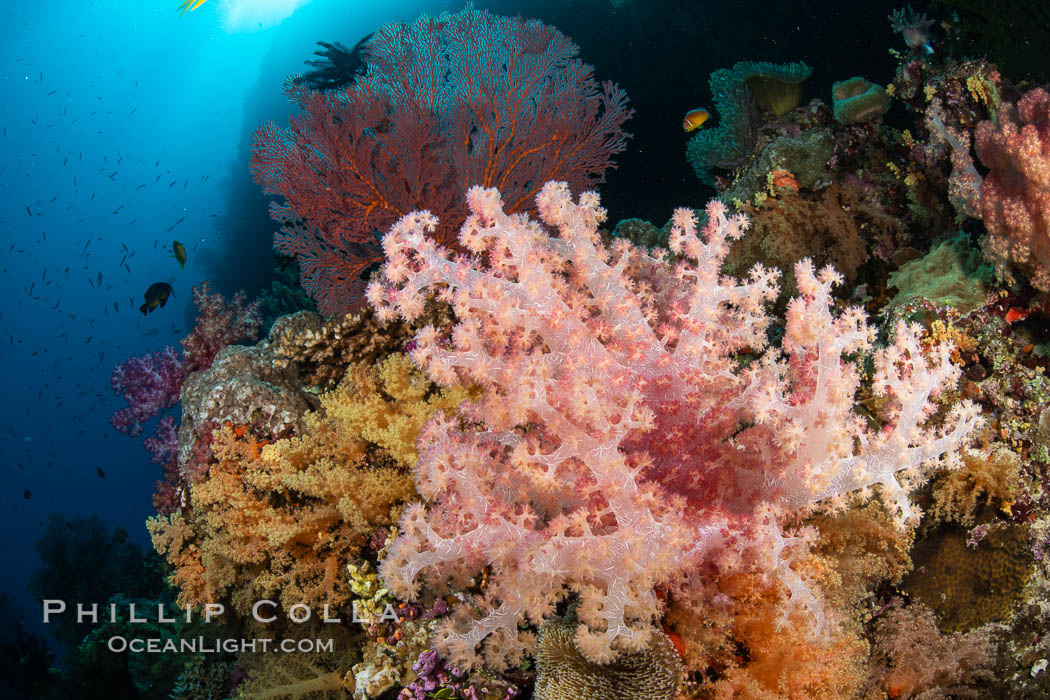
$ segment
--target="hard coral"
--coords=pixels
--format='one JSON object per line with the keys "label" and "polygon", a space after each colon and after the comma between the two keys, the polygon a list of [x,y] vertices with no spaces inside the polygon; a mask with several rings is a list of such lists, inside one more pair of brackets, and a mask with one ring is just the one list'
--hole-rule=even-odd
{"label": "hard coral", "polygon": [[672,700],[684,681],[683,666],[670,639],[665,634],[654,634],[649,647],[622,656],[611,663],[598,664],[585,658],[576,647],[575,637],[578,623],[575,614],[570,612],[566,617],[550,620],[542,627],[536,652],[537,677],[534,697],[538,700],[577,700],[584,697],[590,700]]}
{"label": "hard coral", "polygon": [[278,368],[272,351],[264,343],[253,347],[231,346],[220,351],[207,370],[192,373],[185,382],[182,393],[182,422],[179,429],[179,465],[185,473],[196,472],[194,447],[209,437],[212,430],[223,424],[248,425],[265,432],[269,439],[284,436],[301,427],[303,414],[319,405],[317,397],[303,390],[293,368]]}
{"label": "hard coral", "polygon": [[905,579],[903,589],[920,600],[936,613],[938,627],[945,632],[967,631],[989,622],[999,622],[1010,618],[1021,601],[1025,585],[1033,571],[1031,554],[1027,545],[1027,527],[1003,524],[991,529],[974,549],[968,546],[966,529],[953,525],[944,525],[935,529],[917,544],[913,554],[916,570]]}
{"label": "hard coral", "polygon": [[[306,386],[330,390],[337,385],[350,365],[355,363],[374,364],[387,355],[403,350],[417,329],[403,321],[379,322],[369,306],[357,312],[325,318],[314,312],[301,312],[279,318],[272,327],[268,339],[275,355],[274,366],[278,368],[293,366]],[[423,320],[437,326],[448,326],[451,322],[448,304],[430,304]]]}
{"label": "hard coral", "polygon": [[[874,352],[872,388],[884,398],[883,429],[873,430],[851,408],[861,379],[849,356],[869,349],[874,335],[858,308],[834,317],[831,287],[841,278],[829,268],[817,275],[807,260],[795,266],[800,295],[789,304],[782,352],[767,348],[765,304],[776,295],[776,273],[756,264],[746,282],[717,275],[731,240],[741,237],[746,221],[712,202],[701,241],[691,210],[676,211],[669,244],[682,261],[674,267],[620,239],[608,250],[598,242],[597,226],[605,216],[592,192],[573,202],[564,183],[547,183],[537,200],[544,221],[559,231],[556,237],[522,215],[506,215],[497,191],[474,188],[467,193],[471,212],[460,233],[460,245],[484,257],[453,259],[425,235],[438,224],[427,212],[405,216],[383,240],[389,263],[367,292],[381,319],[418,317],[431,287],[452,304],[459,322],[448,337],[429,326],[418,333],[412,356],[439,384],[478,384],[484,392],[478,403],[461,405],[460,418],[439,414],[421,433],[415,481],[428,503],[409,506],[381,570],[398,596],[416,598],[422,581],[435,590],[466,587],[484,570],[490,571],[480,592],[438,628],[437,647],[460,665],[479,665],[476,645],[485,641],[485,661],[496,668],[521,657],[533,644],[519,622],[542,623],[572,588],[580,598],[577,646],[591,661],[604,662],[648,644],[663,606],[653,587],[682,579],[684,572],[755,571],[779,583],[785,602],[781,620],[800,610],[816,630],[831,622],[820,600],[819,587],[799,565],[814,537],[810,531],[786,532],[785,522],[821,503],[835,509],[853,491],[879,484],[882,498],[903,528],[919,514],[909,499],[910,486],[941,456],[956,449],[976,422],[973,406],[960,404],[938,429],[922,427],[934,408],[929,400],[957,377],[946,346],[922,353],[919,327],[899,325],[891,345]],[[745,349],[762,356],[743,371],[735,358]]]}

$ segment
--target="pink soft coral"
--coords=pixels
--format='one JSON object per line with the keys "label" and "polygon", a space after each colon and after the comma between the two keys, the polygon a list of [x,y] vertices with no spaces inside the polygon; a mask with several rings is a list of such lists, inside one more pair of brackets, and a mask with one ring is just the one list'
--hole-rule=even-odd
{"label": "pink soft coral", "polygon": [[[459,322],[447,338],[428,326],[418,334],[413,357],[438,383],[464,382],[485,388],[480,401],[461,406],[459,417],[439,415],[423,430],[415,476],[418,489],[429,504],[409,507],[381,570],[391,589],[405,598],[418,596],[421,576],[431,588],[460,587],[491,566],[484,590],[438,631],[438,648],[460,664],[478,664],[477,645],[485,641],[485,660],[497,667],[523,654],[532,640],[518,622],[541,622],[571,590],[580,597],[578,646],[596,662],[645,644],[662,607],[653,587],[672,584],[688,572],[760,571],[780,579],[790,608],[809,610],[818,627],[826,620],[819,592],[790,567],[807,550],[812,532],[785,533],[784,522],[813,505],[877,483],[902,521],[916,515],[897,472],[917,469],[958,446],[975,421],[973,408],[965,405],[940,432],[919,427],[931,413],[929,398],[957,377],[944,346],[927,359],[918,348],[919,327],[898,327],[894,344],[875,353],[875,388],[888,396],[887,428],[873,432],[851,409],[860,377],[849,355],[869,349],[874,335],[857,308],[834,317],[830,289],[839,277],[829,268],[816,275],[807,260],[795,269],[801,296],[791,303],[782,351],[767,348],[766,302],[775,298],[777,272],[755,266],[746,282],[718,275],[730,241],[742,234],[747,221],[712,201],[701,241],[692,211],[676,211],[670,243],[680,262],[674,265],[620,240],[606,250],[596,230],[605,215],[594,192],[573,203],[566,184],[550,182],[537,197],[538,209],[557,237],[523,215],[506,215],[498,191],[473,187],[459,242],[476,257],[453,257],[426,236],[438,223],[427,211],[402,218],[382,241],[389,261],[367,296],[382,318],[420,316],[428,289],[452,303]],[[742,371],[740,355],[762,353]]]}
{"label": "pink soft coral", "polygon": [[984,121],[977,126],[975,133],[976,152],[981,161],[989,170],[981,189],[981,213],[989,233],[988,248],[1002,275],[1009,278],[1004,272],[1007,259],[1018,263],[1030,277],[1033,286],[1043,291],[1050,291],[1050,93],[1040,87],[1026,93],[1016,104],[1004,103],[999,109],[996,122]]}
{"label": "pink soft coral", "polygon": [[180,341],[183,349],[183,359],[187,372],[208,369],[219,351],[229,345],[246,340],[255,340],[261,323],[260,302],[247,303],[245,292],[236,292],[228,302],[220,293],[212,293],[209,282],[204,281],[192,290],[193,301],[197,309],[197,316],[194,328],[188,336]]}

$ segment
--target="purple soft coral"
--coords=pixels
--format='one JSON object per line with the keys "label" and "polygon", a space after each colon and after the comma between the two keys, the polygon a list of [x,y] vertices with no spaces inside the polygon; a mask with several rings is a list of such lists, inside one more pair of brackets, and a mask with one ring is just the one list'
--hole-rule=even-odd
{"label": "purple soft coral", "polygon": [[128,402],[128,406],[118,411],[109,419],[114,428],[132,437],[139,435],[142,431],[142,423],[166,408],[173,406],[178,402],[185,371],[183,364],[174,348],[169,346],[160,351],[130,358],[115,368],[111,378],[111,388]]}
{"label": "purple soft coral", "polygon": [[[442,658],[434,651],[427,651],[420,654],[412,668],[418,675],[417,679],[400,691],[399,700],[424,700],[428,697],[436,697],[435,693],[445,690],[444,695],[440,696],[458,700],[479,700],[478,692],[465,673],[457,668],[449,669]],[[518,689],[510,685],[504,696],[504,700],[511,700],[519,695]]]}

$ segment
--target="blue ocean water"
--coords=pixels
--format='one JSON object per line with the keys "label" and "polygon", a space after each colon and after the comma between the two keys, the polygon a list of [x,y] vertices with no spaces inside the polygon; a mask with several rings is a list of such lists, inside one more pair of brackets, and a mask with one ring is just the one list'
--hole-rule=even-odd
{"label": "blue ocean water", "polygon": [[[210,2],[181,18],[174,2],[48,2],[4,8],[0,56],[4,110],[0,138],[0,234],[4,255],[2,284],[3,372],[2,498],[4,586],[30,621],[38,620],[38,605],[24,590],[38,559],[34,546],[50,513],[102,515],[109,524],[124,528],[138,545],[149,546],[143,523],[151,511],[150,494],[159,475],[140,444],[115,432],[107,420],[122,404],[109,388],[111,370],[126,358],[178,343],[192,322],[191,288],[208,278],[223,292],[264,287],[272,270],[266,204],[247,174],[246,138],[258,124],[269,119],[287,121],[288,109],[279,89],[285,75],[300,71],[321,36],[360,37],[383,21],[444,9],[441,2],[364,3],[318,0],[310,2]],[[161,312],[143,316],[138,310],[147,287],[158,281],[171,283],[175,296]],[[184,242],[189,257],[183,270],[170,255],[173,240]],[[255,197],[256,212],[238,198]]]}

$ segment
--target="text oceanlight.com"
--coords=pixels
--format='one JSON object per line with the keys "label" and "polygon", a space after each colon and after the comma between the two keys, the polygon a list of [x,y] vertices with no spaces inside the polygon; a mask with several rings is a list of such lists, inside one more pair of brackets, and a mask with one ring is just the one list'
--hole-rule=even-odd
{"label": "text oceanlight.com", "polygon": [[111,652],[120,653],[127,651],[133,653],[252,653],[256,652],[307,653],[321,653],[334,651],[334,639],[284,639],[276,640],[268,638],[248,639],[227,639],[219,640],[200,637],[193,639],[162,639],[158,638],[140,639],[136,638],[130,639],[119,635],[108,638],[107,646]]}

